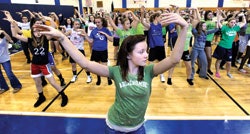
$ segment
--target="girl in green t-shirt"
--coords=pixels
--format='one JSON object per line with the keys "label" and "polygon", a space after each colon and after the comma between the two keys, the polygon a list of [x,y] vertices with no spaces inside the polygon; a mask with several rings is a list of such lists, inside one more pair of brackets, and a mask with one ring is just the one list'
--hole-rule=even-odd
{"label": "girl in green t-shirt", "polygon": [[168,70],[178,64],[181,58],[182,54],[184,50],[184,46],[186,39],[188,26],[187,22],[179,15],[174,13],[166,13],[161,15],[164,17],[160,20],[164,23],[175,23],[181,26],[181,32],[180,32],[174,48],[170,56],[164,59],[157,63],[153,64],[147,65],[148,55],[148,50],[146,41],[144,35],[136,35],[128,36],[122,43],[118,53],[117,66],[108,66],[97,63],[89,60],[76,49],[68,38],[64,34],[53,28],[48,26],[42,25],[37,25],[33,27],[38,30],[42,30],[40,33],[44,35],[51,36],[58,39],[65,49],[69,54],[81,67],[101,76],[108,77],[114,80],[116,91],[115,102],[108,111],[108,115],[106,121],[106,128],[105,133],[109,134],[109,133],[113,132],[114,133],[118,132],[129,133],[139,133],[145,134],[146,132],[143,124],[145,120],[144,118],[148,104],[149,99],[151,92],[151,86],[153,77],[162,73]]}
{"label": "girl in green t-shirt", "polygon": [[227,24],[223,25],[220,24],[222,23],[217,22],[220,28],[221,28],[221,32],[222,36],[220,41],[218,45],[214,51],[213,56],[215,58],[216,58],[215,66],[216,72],[215,76],[218,78],[222,77],[221,76],[219,72],[219,69],[221,61],[224,60],[226,61],[226,67],[227,75],[229,78],[233,78],[232,74],[230,72],[231,67],[232,51],[232,44],[236,35],[236,31],[237,33],[240,29],[242,27],[246,24],[245,16],[242,14],[237,15],[239,16],[243,16],[242,22],[238,25],[236,25],[236,20],[235,18],[231,18],[229,19]]}

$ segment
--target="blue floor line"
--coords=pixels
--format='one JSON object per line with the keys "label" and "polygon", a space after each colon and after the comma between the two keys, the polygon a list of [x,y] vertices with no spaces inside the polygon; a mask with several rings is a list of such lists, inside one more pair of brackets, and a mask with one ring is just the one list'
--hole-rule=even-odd
{"label": "blue floor line", "polygon": [[[90,118],[68,117],[39,116],[19,115],[0,115],[0,133],[3,134],[103,134],[105,130],[105,118]],[[145,126],[147,134],[250,134],[250,120],[148,120],[145,122]]]}

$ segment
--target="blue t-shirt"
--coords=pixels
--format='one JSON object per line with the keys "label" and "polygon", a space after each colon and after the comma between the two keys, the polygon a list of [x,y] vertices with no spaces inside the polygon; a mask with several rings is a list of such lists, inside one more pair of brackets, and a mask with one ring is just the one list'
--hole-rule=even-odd
{"label": "blue t-shirt", "polygon": [[10,60],[10,57],[8,53],[8,42],[7,42],[5,37],[1,39],[3,40],[0,41],[0,63],[3,63]]}
{"label": "blue t-shirt", "polygon": [[159,22],[157,25],[154,25],[152,22],[150,25],[150,28],[148,32],[149,40],[149,47],[152,48],[156,47],[157,46],[164,46],[164,42],[162,36],[163,36],[162,33],[162,26]]}
{"label": "blue t-shirt", "polygon": [[104,27],[100,29],[97,28],[93,29],[93,30],[90,35],[90,38],[94,39],[93,40],[93,44],[92,49],[96,51],[102,51],[107,50],[108,42],[107,37],[104,35],[98,32],[101,31],[109,35],[110,36],[112,36],[111,32],[105,27]]}

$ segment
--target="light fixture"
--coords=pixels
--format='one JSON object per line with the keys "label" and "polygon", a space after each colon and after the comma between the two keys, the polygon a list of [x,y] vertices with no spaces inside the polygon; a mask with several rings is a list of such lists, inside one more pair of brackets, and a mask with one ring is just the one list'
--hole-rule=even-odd
{"label": "light fixture", "polygon": [[147,3],[147,0],[134,0],[134,4],[143,3]]}

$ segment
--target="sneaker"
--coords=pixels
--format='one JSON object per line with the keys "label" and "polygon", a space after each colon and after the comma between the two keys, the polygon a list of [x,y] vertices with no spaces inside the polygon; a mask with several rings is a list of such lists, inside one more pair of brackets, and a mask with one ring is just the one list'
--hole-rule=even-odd
{"label": "sneaker", "polygon": [[232,74],[228,73],[227,72],[227,76],[230,78],[233,78]]}
{"label": "sneaker", "polygon": [[221,77],[219,73],[217,73],[214,75],[218,78],[222,78]]}
{"label": "sneaker", "polygon": [[62,107],[66,106],[68,102],[68,98],[67,95],[62,95],[62,99],[61,106]]}
{"label": "sneaker", "polygon": [[246,73],[247,71],[243,69],[238,69],[238,71],[242,73]]}
{"label": "sneaker", "polygon": [[190,85],[194,85],[193,80],[194,79],[187,79],[187,81],[189,84]]}
{"label": "sneaker", "polygon": [[87,83],[91,83],[92,81],[92,77],[91,76],[87,76],[87,80],[86,81]]}
{"label": "sneaker", "polygon": [[211,75],[213,75],[213,72],[209,69],[206,71]]}
{"label": "sneaker", "polygon": [[13,93],[16,93],[20,91],[22,89],[20,88],[14,88]]}
{"label": "sneaker", "polygon": [[73,83],[76,81],[77,77],[77,75],[74,75],[71,80],[72,84]]}
{"label": "sneaker", "polygon": [[63,77],[60,81],[60,84],[62,87],[66,85],[64,78]]}
{"label": "sneaker", "polygon": [[250,68],[250,64],[245,65],[249,68]]}
{"label": "sneaker", "polygon": [[96,85],[100,85],[101,84],[101,80],[97,80]]}
{"label": "sneaker", "polygon": [[0,89],[0,94],[1,94],[9,90],[10,89]]}
{"label": "sneaker", "polygon": [[167,83],[168,85],[172,85],[172,83],[171,78],[168,78]]}
{"label": "sneaker", "polygon": [[165,82],[165,78],[163,74],[161,74],[160,76],[160,80],[163,84]]}
{"label": "sneaker", "polygon": [[46,101],[46,100],[45,96],[39,96],[39,97],[35,104],[34,103],[34,107],[38,107],[39,106],[44,102]]}

